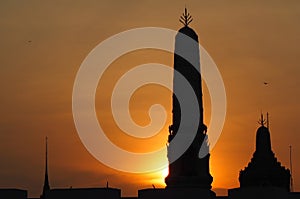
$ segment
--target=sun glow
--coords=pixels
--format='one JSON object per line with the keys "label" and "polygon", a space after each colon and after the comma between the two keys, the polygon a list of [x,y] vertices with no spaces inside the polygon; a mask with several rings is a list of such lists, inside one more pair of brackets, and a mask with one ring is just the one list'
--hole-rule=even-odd
{"label": "sun glow", "polygon": [[169,173],[169,170],[167,166],[166,168],[165,168],[161,170],[161,174],[163,178],[167,177]]}
{"label": "sun glow", "polygon": [[165,177],[167,177],[169,173],[169,170],[167,166],[166,167],[161,169],[161,170],[151,173],[148,180],[148,183],[150,183],[156,187],[158,188],[162,188],[166,186],[164,181],[165,179]]}

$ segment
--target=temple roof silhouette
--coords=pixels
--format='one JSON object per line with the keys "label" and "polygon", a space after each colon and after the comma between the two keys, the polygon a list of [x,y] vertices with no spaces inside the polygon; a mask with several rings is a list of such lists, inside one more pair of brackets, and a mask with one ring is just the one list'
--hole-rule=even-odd
{"label": "temple roof silhouette", "polygon": [[[266,186],[275,187],[279,187],[287,190],[288,192],[290,189],[290,171],[283,166],[281,164],[277,159],[273,151],[272,150],[271,145],[270,132],[268,126],[266,127],[262,116],[260,122],[261,126],[257,129],[256,136],[256,149],[250,162],[245,169],[240,171],[239,179],[240,183],[240,187],[262,187]],[[268,118],[267,121],[268,124]]]}

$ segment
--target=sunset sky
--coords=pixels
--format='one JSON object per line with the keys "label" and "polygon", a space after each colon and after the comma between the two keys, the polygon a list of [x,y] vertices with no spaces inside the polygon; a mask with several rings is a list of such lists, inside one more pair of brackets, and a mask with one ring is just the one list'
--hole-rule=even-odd
{"label": "sunset sky", "polygon": [[[214,189],[225,189],[239,187],[238,176],[240,170],[247,166],[255,149],[255,133],[259,126],[257,122],[261,113],[269,112],[272,148],[281,164],[289,168],[289,145],[293,150],[293,168],[294,190],[300,192],[300,136],[299,132],[300,94],[300,67],[298,58],[300,54],[300,0],[242,0],[216,0],[210,1],[188,0],[163,1],[155,0],[100,0],[24,1],[8,0],[0,2],[0,86],[1,90],[0,107],[0,188],[14,187],[28,190],[29,196],[40,196],[42,189],[44,173],[45,137],[49,137],[49,178],[51,188],[86,187],[105,187],[108,180],[110,187],[121,188],[123,196],[135,196],[138,189],[165,186],[162,172],[141,174],[126,173],[114,170],[102,164],[92,156],[81,142],[74,125],[72,113],[72,91],[75,78],[81,64],[90,51],[102,41],[115,34],[133,28],[153,26],[177,30],[183,26],[178,20],[186,5],[194,19],[190,26],[197,32],[202,46],[206,49],[217,65],[224,81],[227,98],[227,112],[225,124],[221,135],[216,145],[211,151],[210,170],[214,180],[212,185]],[[141,64],[155,62],[173,66],[173,54],[155,50],[145,50],[132,52],[117,59],[108,69],[99,83],[96,96],[96,105],[98,120],[105,130],[108,137],[117,145],[127,150],[135,152],[147,152],[165,145],[167,140],[168,127],[171,123],[171,92],[159,86],[149,85],[140,88],[131,98],[130,109],[133,120],[140,125],[149,124],[148,110],[151,105],[158,103],[165,107],[168,118],[162,131],[150,139],[134,139],[123,133],[115,124],[111,114],[110,105],[111,92],[118,78],[129,69]],[[209,129],[210,108],[210,96],[204,86],[204,101],[205,121]],[[166,157],[157,157],[157,161],[166,161]]]}

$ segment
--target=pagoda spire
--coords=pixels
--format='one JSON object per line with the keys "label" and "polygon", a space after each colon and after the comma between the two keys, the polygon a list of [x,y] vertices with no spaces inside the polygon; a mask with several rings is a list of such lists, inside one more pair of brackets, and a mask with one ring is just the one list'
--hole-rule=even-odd
{"label": "pagoda spire", "polygon": [[[185,26],[180,29],[175,37],[174,61],[173,64],[174,68],[173,83],[172,108],[172,123],[169,127],[168,145],[167,150],[167,155],[169,162],[169,173],[165,180],[167,188],[199,188],[207,190],[211,190],[211,184],[214,178],[210,175],[209,168],[209,160],[210,156],[209,151],[209,147],[207,143],[207,126],[204,124],[203,117],[202,80],[200,70],[201,72],[200,61],[200,53],[198,36],[194,30],[188,26],[192,19],[192,18],[185,7],[184,14],[180,17],[180,21]],[[174,158],[175,151],[181,147],[181,143],[172,142],[176,135],[182,136],[182,144],[186,138],[188,140],[191,133],[194,133],[194,137],[190,144],[180,157]],[[182,103],[187,103],[191,98],[185,90],[185,86],[182,82],[182,77],[186,79],[191,88],[196,100],[195,105],[179,104]],[[190,43],[182,37],[183,34],[195,41]],[[202,151],[207,151],[200,159],[200,150],[203,143],[203,147]],[[188,111],[190,107],[197,109],[198,113]],[[180,55],[182,54],[191,59],[188,61]]]}
{"label": "pagoda spire", "polygon": [[45,193],[49,191],[50,189],[50,187],[48,177],[48,137],[45,138],[46,142],[45,158],[45,174],[44,181],[43,190],[41,198],[45,198]]}

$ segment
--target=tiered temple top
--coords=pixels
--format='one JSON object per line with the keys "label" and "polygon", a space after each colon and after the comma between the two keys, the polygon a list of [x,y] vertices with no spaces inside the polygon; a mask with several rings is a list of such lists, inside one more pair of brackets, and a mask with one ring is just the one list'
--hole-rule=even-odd
{"label": "tiered temple top", "polygon": [[284,189],[290,192],[290,171],[283,166],[281,164],[277,159],[273,151],[272,152],[271,144],[269,128],[264,126],[264,123],[261,123],[261,125],[258,129],[256,135],[256,150],[253,155],[253,157],[248,165],[245,169],[240,171],[239,179],[240,183],[240,187],[255,187],[268,186],[279,187]]}

